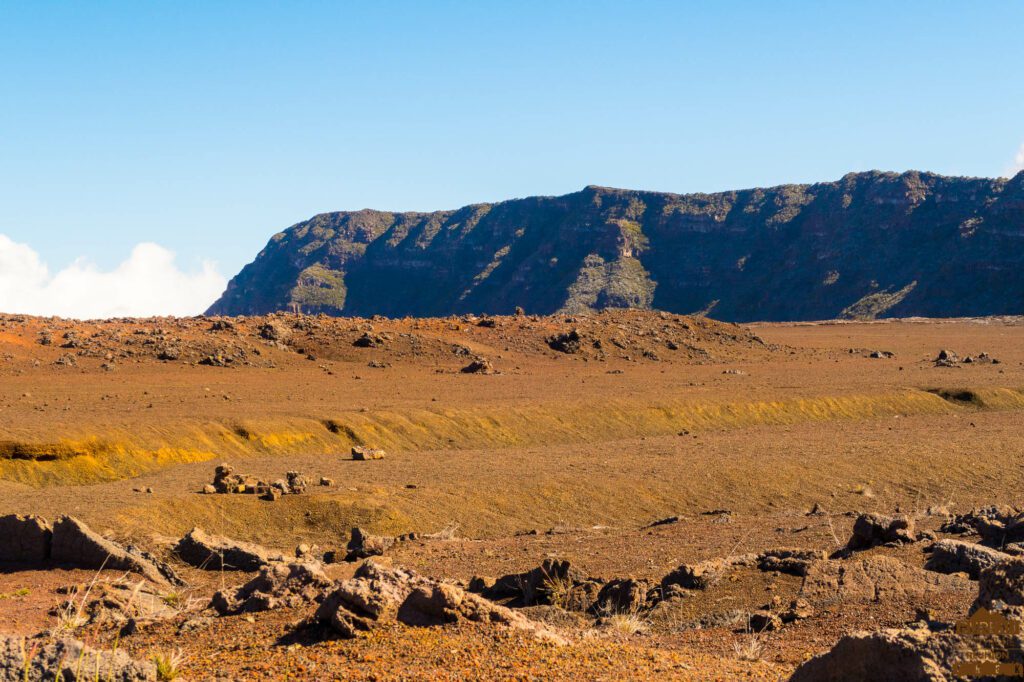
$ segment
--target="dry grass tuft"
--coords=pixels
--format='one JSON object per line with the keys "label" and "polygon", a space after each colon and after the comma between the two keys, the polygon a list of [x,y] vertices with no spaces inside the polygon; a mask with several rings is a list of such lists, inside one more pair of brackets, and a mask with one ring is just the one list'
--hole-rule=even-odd
{"label": "dry grass tuft", "polygon": [[150,657],[156,668],[156,678],[158,682],[171,682],[179,678],[182,674],[181,666],[183,662],[182,654],[178,651],[171,652],[156,652]]}

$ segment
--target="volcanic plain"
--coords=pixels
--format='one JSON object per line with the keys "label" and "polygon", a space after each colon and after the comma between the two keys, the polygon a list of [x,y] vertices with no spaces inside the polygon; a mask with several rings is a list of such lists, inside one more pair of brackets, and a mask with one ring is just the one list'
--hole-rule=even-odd
{"label": "volcanic plain", "polygon": [[[970,567],[935,571],[935,542],[985,540],[959,521],[986,507],[1022,504],[1024,466],[1024,318],[737,324],[655,312],[608,311],[589,315],[368,319],[289,315],[79,321],[0,316],[0,515],[34,515],[49,527],[64,516],[176,577],[154,580],[135,570],[50,558],[0,563],[0,632],[35,647],[60,636],[130,657],[151,675],[183,679],[783,679],[851,632],[962,618],[979,592]],[[181,539],[193,530],[285,558],[243,568],[187,560]],[[354,582],[370,588],[402,581],[398,609],[353,607]],[[274,568],[258,604],[235,590]],[[863,515],[881,528],[878,542],[865,541]],[[139,594],[152,594],[162,608],[142,608]],[[885,525],[888,518],[910,521],[909,533]],[[287,565],[307,572],[281,578]],[[344,605],[331,601],[340,584]]]}

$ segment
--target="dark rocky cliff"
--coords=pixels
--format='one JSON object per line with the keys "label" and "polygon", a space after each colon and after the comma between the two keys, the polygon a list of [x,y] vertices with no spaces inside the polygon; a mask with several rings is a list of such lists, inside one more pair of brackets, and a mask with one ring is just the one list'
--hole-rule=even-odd
{"label": "dark rocky cliff", "polygon": [[839,317],[956,316],[1024,313],[1024,172],[1011,180],[945,177],[926,173],[851,173],[837,182],[685,195],[591,187],[562,197],[534,197],[431,213],[341,212],[318,215],[275,235],[255,260],[234,277],[209,314],[259,314],[282,309],[343,315],[433,316],[467,312],[510,313],[519,305],[529,313],[576,312],[607,307],[651,307],[679,313],[703,312],[729,321],[826,319]]}

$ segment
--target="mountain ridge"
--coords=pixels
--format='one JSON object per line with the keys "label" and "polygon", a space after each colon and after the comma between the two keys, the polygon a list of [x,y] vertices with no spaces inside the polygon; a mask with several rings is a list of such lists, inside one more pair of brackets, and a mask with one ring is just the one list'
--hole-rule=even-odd
{"label": "mountain ridge", "polygon": [[1024,171],[1011,179],[960,178],[915,171],[901,173],[873,171],[845,175],[836,181],[706,193],[677,194],[591,185],[567,195],[528,197],[434,212],[394,212],[366,209],[318,214],[273,236],[254,261],[237,274],[207,314],[260,314],[281,310],[338,315],[434,316],[461,313],[512,313],[518,306],[531,313],[578,313],[609,307],[655,308],[677,313],[703,312],[728,321],[828,319],[838,317],[861,319],[891,316],[965,316],[1024,313]]}

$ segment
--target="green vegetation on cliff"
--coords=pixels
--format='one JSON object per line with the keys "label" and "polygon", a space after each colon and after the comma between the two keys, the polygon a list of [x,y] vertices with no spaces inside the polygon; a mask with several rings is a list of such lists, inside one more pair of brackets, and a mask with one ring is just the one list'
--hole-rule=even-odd
{"label": "green vegetation on cliff", "polygon": [[1013,179],[954,178],[919,172],[896,173],[852,173],[835,182],[705,194],[682,195],[592,187],[562,197],[534,197],[431,213],[392,213],[368,210],[322,214],[275,235],[259,255],[234,278],[210,314],[257,314],[286,309],[341,315],[443,315],[467,312],[511,313],[518,306],[535,313],[578,312],[609,307],[655,308],[684,313],[706,310],[724,320],[787,320],[919,315],[944,316],[1024,313],[1024,172]]}

